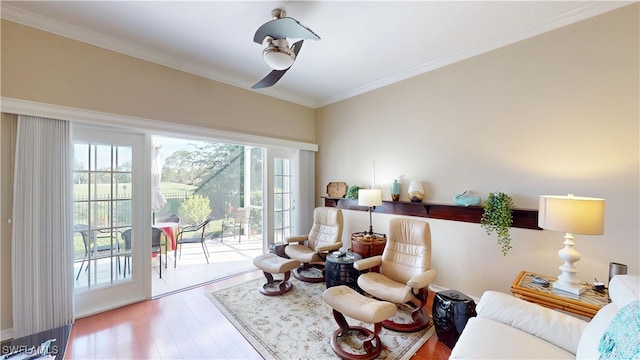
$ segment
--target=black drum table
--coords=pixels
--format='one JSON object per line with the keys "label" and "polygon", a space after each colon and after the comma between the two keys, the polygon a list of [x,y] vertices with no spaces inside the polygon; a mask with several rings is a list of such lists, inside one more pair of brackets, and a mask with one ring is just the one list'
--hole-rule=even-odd
{"label": "black drum table", "polygon": [[360,291],[357,285],[357,279],[359,275],[359,270],[354,269],[353,265],[355,261],[362,259],[362,256],[356,253],[346,252],[348,253],[342,253],[334,252],[327,255],[325,267],[325,279],[327,288],[340,285],[346,285],[353,289]]}

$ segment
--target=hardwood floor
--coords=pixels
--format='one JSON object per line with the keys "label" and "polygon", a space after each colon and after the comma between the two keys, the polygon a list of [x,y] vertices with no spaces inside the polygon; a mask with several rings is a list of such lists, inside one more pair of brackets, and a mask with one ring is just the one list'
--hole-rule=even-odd
{"label": "hardwood floor", "polygon": [[[263,359],[226,318],[211,303],[206,294],[212,291],[252,279],[263,277],[261,272],[255,271],[246,274],[170,295],[154,300],[145,301],[77,320],[73,326],[65,359],[234,359]],[[439,341],[435,335],[411,358],[415,360],[432,359],[447,359],[451,350]]]}

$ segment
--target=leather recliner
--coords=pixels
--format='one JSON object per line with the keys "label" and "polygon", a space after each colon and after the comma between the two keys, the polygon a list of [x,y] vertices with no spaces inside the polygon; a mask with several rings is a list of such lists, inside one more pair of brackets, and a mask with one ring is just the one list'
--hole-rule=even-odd
{"label": "leather recliner", "polygon": [[379,265],[379,272],[370,272],[361,274],[358,279],[358,286],[363,290],[376,298],[398,304],[408,304],[411,308],[411,323],[402,323],[394,322],[393,319],[386,320],[381,324],[386,328],[396,331],[408,332],[421,330],[429,326],[430,320],[426,307],[427,303],[428,286],[434,279],[436,275],[436,270],[431,268],[431,237],[429,224],[424,221],[401,218],[394,218],[389,222],[388,238],[387,243],[382,255],[366,258],[355,262],[354,267],[359,270],[367,270]]}
{"label": "leather recliner", "polygon": [[[291,258],[299,261],[303,264],[292,272],[298,280],[309,282],[323,282],[324,278],[323,274],[326,255],[330,252],[340,249],[342,246],[342,241],[343,217],[341,209],[330,207],[319,207],[314,210],[314,222],[309,234],[294,236],[285,240],[289,245],[285,247],[285,254]],[[311,269],[317,269],[317,276],[312,276],[304,273]]]}

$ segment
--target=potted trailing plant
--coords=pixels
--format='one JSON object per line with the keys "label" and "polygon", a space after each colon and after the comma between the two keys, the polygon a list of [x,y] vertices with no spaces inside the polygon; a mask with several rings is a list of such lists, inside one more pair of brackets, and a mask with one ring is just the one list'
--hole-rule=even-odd
{"label": "potted trailing plant", "polygon": [[483,206],[484,210],[481,219],[481,225],[486,231],[488,236],[495,232],[497,236],[497,242],[501,247],[504,257],[507,253],[512,247],[510,244],[511,239],[509,231],[513,221],[512,212],[513,204],[513,200],[508,194],[500,192],[490,193]]}
{"label": "potted trailing plant", "polygon": [[359,186],[354,185],[349,187],[346,195],[346,199],[358,199],[358,192],[360,188]]}

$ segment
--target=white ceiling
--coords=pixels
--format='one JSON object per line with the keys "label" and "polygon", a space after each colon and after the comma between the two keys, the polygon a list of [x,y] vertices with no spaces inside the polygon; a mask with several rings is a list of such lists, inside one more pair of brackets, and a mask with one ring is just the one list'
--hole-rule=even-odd
{"label": "white ceiling", "polygon": [[271,18],[271,9],[280,8],[322,37],[320,41],[306,40],[295,63],[279,82],[272,87],[255,91],[314,108],[345,99],[524,39],[604,13],[631,3],[620,1],[605,2],[567,1],[355,1],[35,1],[2,1],[1,16],[6,19],[243,88],[248,89],[271,71],[261,58],[263,46],[252,41],[256,29]]}

